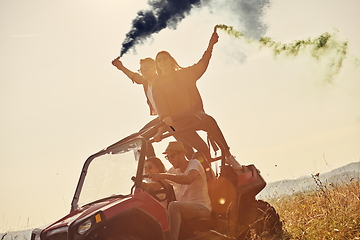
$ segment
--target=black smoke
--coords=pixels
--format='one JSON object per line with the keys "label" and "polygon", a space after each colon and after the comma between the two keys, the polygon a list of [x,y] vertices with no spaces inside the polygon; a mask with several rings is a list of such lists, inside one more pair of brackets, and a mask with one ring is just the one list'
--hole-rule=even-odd
{"label": "black smoke", "polygon": [[259,39],[265,35],[267,28],[267,24],[263,23],[262,18],[266,10],[270,5],[270,0],[185,0],[149,0],[148,4],[150,8],[147,10],[142,10],[138,12],[132,23],[131,29],[126,35],[124,42],[123,42],[120,56],[122,56],[130,49],[137,45],[142,43],[154,33],[157,33],[166,28],[176,29],[178,23],[188,15],[194,7],[201,8],[199,7],[207,6],[213,14],[222,14],[231,15],[236,19],[237,24],[245,35],[250,38]]}
{"label": "black smoke", "polygon": [[178,23],[188,15],[193,7],[201,7],[201,0],[154,0],[149,2],[150,9],[145,11],[146,10],[139,11],[136,17],[132,22],[132,26],[130,30],[126,35],[124,42],[123,42],[120,56],[126,53],[129,49],[138,44],[143,42],[154,33],[157,33],[163,29],[168,28],[175,29]]}

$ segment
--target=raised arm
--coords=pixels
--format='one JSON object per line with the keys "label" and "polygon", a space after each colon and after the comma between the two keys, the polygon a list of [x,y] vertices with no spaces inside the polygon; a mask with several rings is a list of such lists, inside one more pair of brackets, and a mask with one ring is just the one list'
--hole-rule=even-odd
{"label": "raised arm", "polygon": [[215,25],[214,30],[214,32],[213,32],[208,45],[207,51],[212,51],[213,47],[218,41],[219,37],[216,30],[217,30]]}
{"label": "raised arm", "polygon": [[144,81],[143,77],[139,74],[130,70],[124,66],[121,60],[120,61],[120,57],[118,57],[112,61],[112,65],[113,65],[118,69],[122,71],[127,77],[138,84],[143,84],[144,82]]}
{"label": "raised arm", "polygon": [[216,31],[216,28],[214,28],[214,32],[212,34],[208,44],[207,48],[204,53],[201,59],[195,64],[185,69],[188,69],[185,71],[190,71],[192,77],[187,80],[191,81],[197,81],[204,73],[206,71],[210,61],[210,59],[212,55],[212,51],[214,46],[218,41],[219,37]]}
{"label": "raised arm", "polygon": [[203,56],[198,63],[199,64],[205,65],[207,67],[208,64],[210,60],[212,52],[214,46],[218,41],[219,37],[216,31],[216,27],[214,27],[214,32],[212,34],[207,47],[206,51],[204,52]]}
{"label": "raised arm", "polygon": [[163,180],[167,180],[180,184],[186,184],[186,185],[190,184],[199,176],[199,172],[197,170],[193,169],[192,169],[186,174],[182,175],[178,175],[167,173],[156,173],[149,177],[153,181]]}

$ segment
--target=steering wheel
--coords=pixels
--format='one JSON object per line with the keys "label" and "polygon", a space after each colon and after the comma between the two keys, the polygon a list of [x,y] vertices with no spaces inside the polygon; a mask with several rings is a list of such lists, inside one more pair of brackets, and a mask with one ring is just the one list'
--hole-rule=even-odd
{"label": "steering wheel", "polygon": [[[147,192],[158,201],[161,202],[163,202],[168,199],[168,189],[166,185],[161,181],[155,181],[161,185],[161,188],[158,190],[154,190],[154,189],[150,187],[145,191]],[[164,197],[159,197],[158,195],[162,196]]]}

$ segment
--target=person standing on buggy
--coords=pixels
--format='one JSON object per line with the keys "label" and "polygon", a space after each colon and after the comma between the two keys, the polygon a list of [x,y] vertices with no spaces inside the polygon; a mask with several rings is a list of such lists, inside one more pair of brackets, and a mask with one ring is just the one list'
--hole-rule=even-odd
{"label": "person standing on buggy", "polygon": [[[159,117],[158,117],[154,102],[152,96],[152,85],[153,81],[157,75],[155,63],[155,59],[148,57],[139,60],[140,66],[139,73],[132,71],[123,65],[123,64],[119,56],[112,61],[112,65],[113,65],[118,69],[122,71],[133,83],[141,84],[143,87],[144,93],[146,97],[150,112],[150,116],[157,116],[157,117],[152,120],[139,130],[141,132],[156,125],[160,123]],[[187,151],[186,158],[191,159],[194,153],[193,148],[185,143],[183,143]],[[149,144],[149,149],[147,155],[149,157],[156,156],[155,152],[151,144]]]}
{"label": "person standing on buggy", "polygon": [[[143,86],[144,93],[146,97],[150,112],[150,116],[157,116],[157,112],[156,112],[155,108],[151,102],[149,97],[149,93],[151,93],[151,86],[154,79],[157,75],[156,71],[155,62],[153,58],[147,57],[149,58],[140,59],[140,66],[139,73],[132,71],[125,67],[119,57],[118,57],[112,61],[112,65],[113,65],[118,69],[122,71],[133,83],[140,84]],[[142,128],[140,131],[147,128],[154,126],[160,122],[158,117],[156,117]]]}
{"label": "person standing on buggy", "polygon": [[[196,84],[198,79],[203,75],[207,68],[212,54],[213,47],[218,41],[218,35],[215,27],[207,48],[202,57],[197,63],[189,67],[182,68],[173,57],[167,51],[162,51],[158,53],[155,60],[158,76],[154,79],[152,89],[153,93],[153,97],[160,120],[164,122],[167,126],[171,126],[175,131],[175,136],[196,149],[210,162],[211,158],[210,151],[207,145],[202,138],[198,138],[194,137],[195,130],[204,130],[209,133],[212,133],[212,137],[222,144],[225,149],[224,151],[225,161],[237,170],[243,167],[236,161],[235,157],[231,154],[230,149],[215,119],[211,116],[205,113],[202,99]],[[187,122],[181,121],[175,121],[172,120],[190,114],[197,114],[204,122],[200,128],[178,133],[175,130],[185,127]],[[160,141],[163,133],[169,129],[165,126],[158,131],[154,138],[156,141]]]}

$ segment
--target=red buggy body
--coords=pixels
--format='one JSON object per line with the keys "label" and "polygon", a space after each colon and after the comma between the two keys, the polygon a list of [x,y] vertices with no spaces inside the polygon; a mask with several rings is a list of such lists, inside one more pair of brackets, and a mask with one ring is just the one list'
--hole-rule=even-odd
{"label": "red buggy body", "polygon": [[[170,230],[166,209],[157,195],[164,194],[169,202],[170,198],[169,188],[160,191],[148,192],[141,189],[141,184],[144,178],[143,172],[144,164],[149,147],[155,147],[153,137],[162,123],[133,134],[90,156],[84,163],[71,205],[70,213],[59,220],[43,228],[37,228],[32,233],[31,240],[162,240],[170,239]],[[211,217],[195,219],[182,223],[180,238],[188,240],[205,239],[209,240],[222,239],[251,239],[251,236],[267,233],[272,235],[281,233],[281,222],[274,208],[267,203],[256,199],[256,195],[267,185],[254,165],[246,165],[241,174],[235,172],[233,168],[226,164],[222,154],[213,159],[212,167],[215,176],[208,180],[208,187],[213,209]],[[187,128],[199,129],[197,127],[201,122],[201,118],[195,115],[185,116],[188,123]],[[169,132],[163,136],[163,141],[169,140],[173,133]],[[223,146],[214,139],[211,141],[216,144],[222,153]]]}

